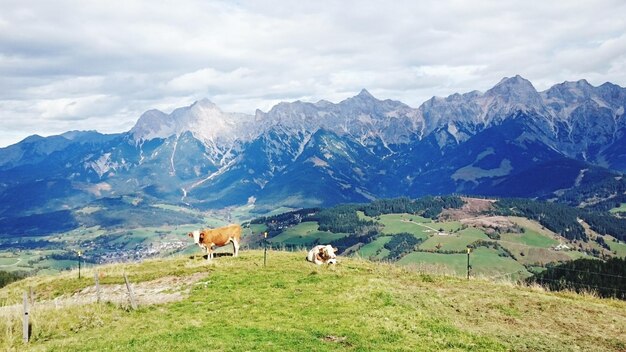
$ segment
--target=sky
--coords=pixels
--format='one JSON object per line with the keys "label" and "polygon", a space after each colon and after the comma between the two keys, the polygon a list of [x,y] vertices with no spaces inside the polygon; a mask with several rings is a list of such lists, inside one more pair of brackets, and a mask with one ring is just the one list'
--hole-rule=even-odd
{"label": "sky", "polygon": [[47,136],[74,130],[96,130],[103,133],[128,132],[143,112],[154,108],[168,112],[207,97],[225,111],[253,114],[257,108],[266,111],[279,102],[300,100],[313,102],[323,99],[336,102],[355,95],[364,87],[377,98],[399,100],[415,108],[431,97],[489,89],[503,78],[520,74],[541,91],[557,83],[585,79],[596,86],[608,81],[625,87],[626,80],[626,0],[485,1],[441,0],[427,1],[238,1],[58,0],[52,1],[0,0],[0,148],[15,143],[32,134]]}

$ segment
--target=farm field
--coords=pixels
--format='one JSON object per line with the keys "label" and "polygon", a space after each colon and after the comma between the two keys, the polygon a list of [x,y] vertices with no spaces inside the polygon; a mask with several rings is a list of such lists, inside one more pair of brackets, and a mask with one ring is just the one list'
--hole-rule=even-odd
{"label": "farm field", "polygon": [[478,240],[489,240],[489,237],[482,231],[475,228],[467,228],[454,233],[447,233],[444,235],[440,235],[436,234],[431,237],[421,244],[419,245],[420,249],[429,250],[436,250],[438,245],[440,250],[465,250],[468,245]]}
{"label": "farm field", "polygon": [[329,232],[319,231],[317,222],[303,222],[286,230],[280,234],[270,239],[269,242],[273,244],[280,244],[302,246],[309,246],[315,243],[326,243],[345,237],[345,234],[337,234]]}
{"label": "farm field", "polygon": [[381,236],[373,241],[361,247],[357,252],[360,257],[367,259],[381,260],[389,254],[389,250],[383,247],[392,239],[392,236]]}
{"label": "farm field", "polygon": [[507,233],[501,234],[501,240],[503,241],[514,242],[526,245],[532,247],[546,248],[550,248],[559,244],[559,242],[551,236],[548,236],[532,230],[527,230],[523,233]]}
{"label": "farm field", "polygon": [[405,232],[412,234],[417,238],[426,239],[433,232],[432,227],[432,220],[408,214],[387,214],[380,216],[380,220],[376,220],[384,226],[382,232],[385,234],[396,234]]}
{"label": "farm field", "polygon": [[618,257],[626,257],[626,243],[622,242],[616,242],[613,237],[609,236],[605,236],[605,241],[611,250],[615,252]]}
{"label": "farm field", "polygon": [[[497,277],[504,276],[508,274],[515,278],[522,276],[530,276],[525,267],[510,257],[502,257],[498,251],[482,247],[480,247],[470,253],[470,264],[472,267],[471,274],[480,277]],[[444,272],[448,271],[460,276],[466,274],[467,270],[467,254],[446,254],[423,252],[412,252],[399,260],[397,264],[404,265],[431,265],[436,267],[445,268]]]}
{"label": "farm field", "polygon": [[[409,214],[384,214],[374,218],[366,216],[360,210],[356,213],[360,219],[374,221],[381,225],[380,236],[358,247],[355,254],[363,258],[375,260],[384,260],[391,252],[383,246],[391,240],[394,234],[405,232],[423,240],[414,251],[408,250],[399,262],[429,265],[438,265],[447,270],[457,273],[466,269],[461,256],[445,251],[464,252],[468,246],[477,241],[497,242],[512,253],[513,258],[494,250],[481,247],[476,252],[484,255],[477,259],[479,266],[476,273],[483,275],[501,275],[516,272],[528,273],[523,266],[544,265],[589,256],[577,251],[558,251],[551,249],[560,243],[557,236],[534,221],[518,217],[509,217],[505,218],[523,229],[522,233],[502,233],[499,240],[490,239],[481,228],[466,225],[459,221],[437,221]],[[318,231],[317,222],[305,222],[289,228],[271,239],[273,245],[281,245],[309,247],[315,243],[329,243],[345,235],[336,236],[330,233]],[[599,248],[595,242],[587,245]],[[439,253],[423,253],[427,251],[433,251]]]}

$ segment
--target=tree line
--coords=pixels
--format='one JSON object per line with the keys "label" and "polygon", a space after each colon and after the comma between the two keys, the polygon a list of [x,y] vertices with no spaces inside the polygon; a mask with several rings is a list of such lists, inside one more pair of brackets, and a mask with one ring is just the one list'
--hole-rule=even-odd
{"label": "tree line", "polygon": [[561,264],[548,266],[546,270],[533,276],[526,281],[530,283],[536,283],[553,290],[572,290],[578,292],[584,292],[593,291],[598,293],[602,297],[611,297],[626,300],[626,258],[611,258],[605,261],[594,259],[579,259]]}
{"label": "tree line", "polygon": [[15,272],[0,271],[0,288],[1,288],[13,282],[23,279],[25,277],[25,273]]}
{"label": "tree line", "polygon": [[494,203],[494,209],[490,211],[493,215],[514,216],[520,216],[535,220],[548,229],[570,240],[581,240],[588,241],[588,238],[583,227],[578,220],[580,219],[586,222],[590,226],[592,230],[604,235],[611,235],[621,240],[626,240],[626,219],[617,217],[605,212],[601,212],[571,207],[563,204],[527,199],[509,198],[507,199],[501,199]]}
{"label": "tree line", "polygon": [[428,218],[436,218],[444,209],[459,208],[465,204],[459,196],[426,196],[414,200],[404,197],[389,199],[379,199],[363,206],[359,210],[363,211],[366,216],[374,217],[385,214],[402,213],[407,213],[419,215]]}
{"label": "tree line", "polygon": [[582,240],[587,239],[584,229],[578,222],[579,211],[574,208],[562,204],[517,198],[510,198],[508,199],[500,199],[494,205],[494,209],[490,212],[494,215],[526,217],[530,219],[535,220],[548,229],[570,240]]}

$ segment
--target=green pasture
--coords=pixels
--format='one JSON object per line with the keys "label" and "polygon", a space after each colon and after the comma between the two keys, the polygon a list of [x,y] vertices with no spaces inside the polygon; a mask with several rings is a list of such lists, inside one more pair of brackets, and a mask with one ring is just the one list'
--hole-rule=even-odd
{"label": "green pasture", "polygon": [[442,229],[446,232],[453,232],[460,231],[463,227],[463,225],[458,221],[449,221],[445,222],[440,222],[434,223],[432,227],[438,230]]}
{"label": "green pasture", "polygon": [[328,243],[334,240],[342,238],[346,236],[346,234],[337,234],[318,230],[319,226],[317,222],[303,222],[288,229],[269,240],[271,243],[280,244],[302,246],[308,246],[317,243]]}
{"label": "green pasture", "polygon": [[626,212],[626,203],[621,203],[621,205],[610,210],[611,213]]}
{"label": "green pasture", "polygon": [[13,266],[19,263],[20,260],[18,258],[14,257],[6,257],[2,256],[1,258],[0,256],[0,269],[1,271],[2,267],[9,266]]}
{"label": "green pasture", "polygon": [[370,258],[379,260],[385,258],[389,254],[389,250],[383,247],[392,239],[392,236],[380,236],[373,241],[361,247],[357,252],[362,258],[368,259]]}
{"label": "green pasture", "polygon": [[530,246],[516,242],[502,241],[498,241],[503,247],[507,249],[516,257],[517,261],[524,265],[544,265],[548,263],[569,261],[572,258],[568,255],[569,251],[556,251],[549,248],[545,248]]}
{"label": "green pasture", "polygon": [[[519,263],[512,258],[500,256],[498,251],[490,248],[480,247],[470,253],[470,264],[472,267],[471,275],[485,277],[497,277],[509,274],[515,277],[526,276],[530,276],[524,266]],[[446,254],[423,252],[412,252],[400,259],[397,263],[402,265],[433,266],[443,267],[456,274],[462,276],[467,274],[467,254]]]}
{"label": "green pasture", "polygon": [[440,243],[441,247],[439,250],[462,250],[466,249],[468,245],[478,240],[489,240],[488,236],[483,233],[482,231],[475,228],[467,228],[454,233],[449,233],[445,235],[435,235],[429,238],[424,242],[419,245],[419,249],[430,250],[437,250],[437,247]]}
{"label": "green pasture", "polygon": [[[179,301],[151,305],[141,304],[137,310],[114,303],[72,305],[55,307],[51,302],[56,298],[60,301],[93,285],[93,272],[78,280],[74,271],[53,276],[27,278],[0,289],[0,305],[19,304],[24,291],[31,287],[37,294],[38,302],[30,312],[31,340],[27,346],[22,343],[22,317],[18,311],[0,309],[0,350],[17,351],[321,351],[621,351],[626,345],[626,302],[567,292],[552,293],[536,288],[464,277],[465,256],[459,255],[457,261],[462,277],[446,277],[422,270],[344,257],[336,266],[316,266],[303,260],[304,252],[293,253],[269,251],[267,267],[263,267],[263,251],[244,251],[238,258],[222,257],[209,262],[184,256],[161,260],[148,260],[141,263],[101,266],[98,271],[105,274],[100,284],[123,286],[125,272],[133,284],[162,285],[173,291],[183,290]],[[484,261],[489,260],[495,265],[508,265],[506,259],[479,249],[471,258],[475,271],[480,271]],[[192,282],[181,287],[175,280],[196,275]],[[434,263],[445,262],[430,255],[420,258]]]}
{"label": "green pasture", "polygon": [[586,253],[574,250],[569,250],[571,251],[562,251],[562,253],[566,254],[571,260],[582,259],[598,259],[594,257],[587,254]]}
{"label": "green pasture", "polygon": [[505,241],[514,242],[534,247],[546,248],[550,248],[555,246],[559,244],[559,242],[551,236],[538,233],[538,232],[529,229],[525,229],[525,233],[509,233],[501,234],[501,240]]}
{"label": "green pasture", "polygon": [[521,217],[517,217],[509,216],[508,219],[521,227],[525,228],[526,231],[533,231],[540,234],[549,237],[553,237],[557,235],[543,226],[536,221]]}
{"label": "green pasture", "polygon": [[360,220],[375,221],[377,220],[372,217],[366,216],[363,211],[357,211],[357,216]]}
{"label": "green pasture", "polygon": [[607,239],[605,235],[605,241],[611,250],[615,252],[615,254],[619,257],[626,257],[626,243],[622,242],[616,242],[611,238],[612,239]]}
{"label": "green pasture", "polygon": [[254,235],[258,235],[263,233],[267,230],[267,226],[264,224],[251,224],[250,227],[250,232],[246,231],[243,232],[246,233],[250,233]]}
{"label": "green pasture", "polygon": [[381,224],[384,225],[382,232],[389,235],[394,234],[402,233],[404,232],[413,234],[415,237],[425,239],[433,232],[429,227],[434,227],[430,220],[421,217],[408,214],[386,214],[380,216],[380,220],[376,220]]}

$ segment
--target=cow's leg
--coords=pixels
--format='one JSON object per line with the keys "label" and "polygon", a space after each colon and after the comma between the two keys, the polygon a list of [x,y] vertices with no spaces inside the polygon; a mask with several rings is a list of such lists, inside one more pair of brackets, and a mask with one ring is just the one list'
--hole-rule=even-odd
{"label": "cow's leg", "polygon": [[231,241],[233,244],[234,252],[233,256],[238,256],[239,248],[239,244],[237,240],[237,239],[232,238]]}

